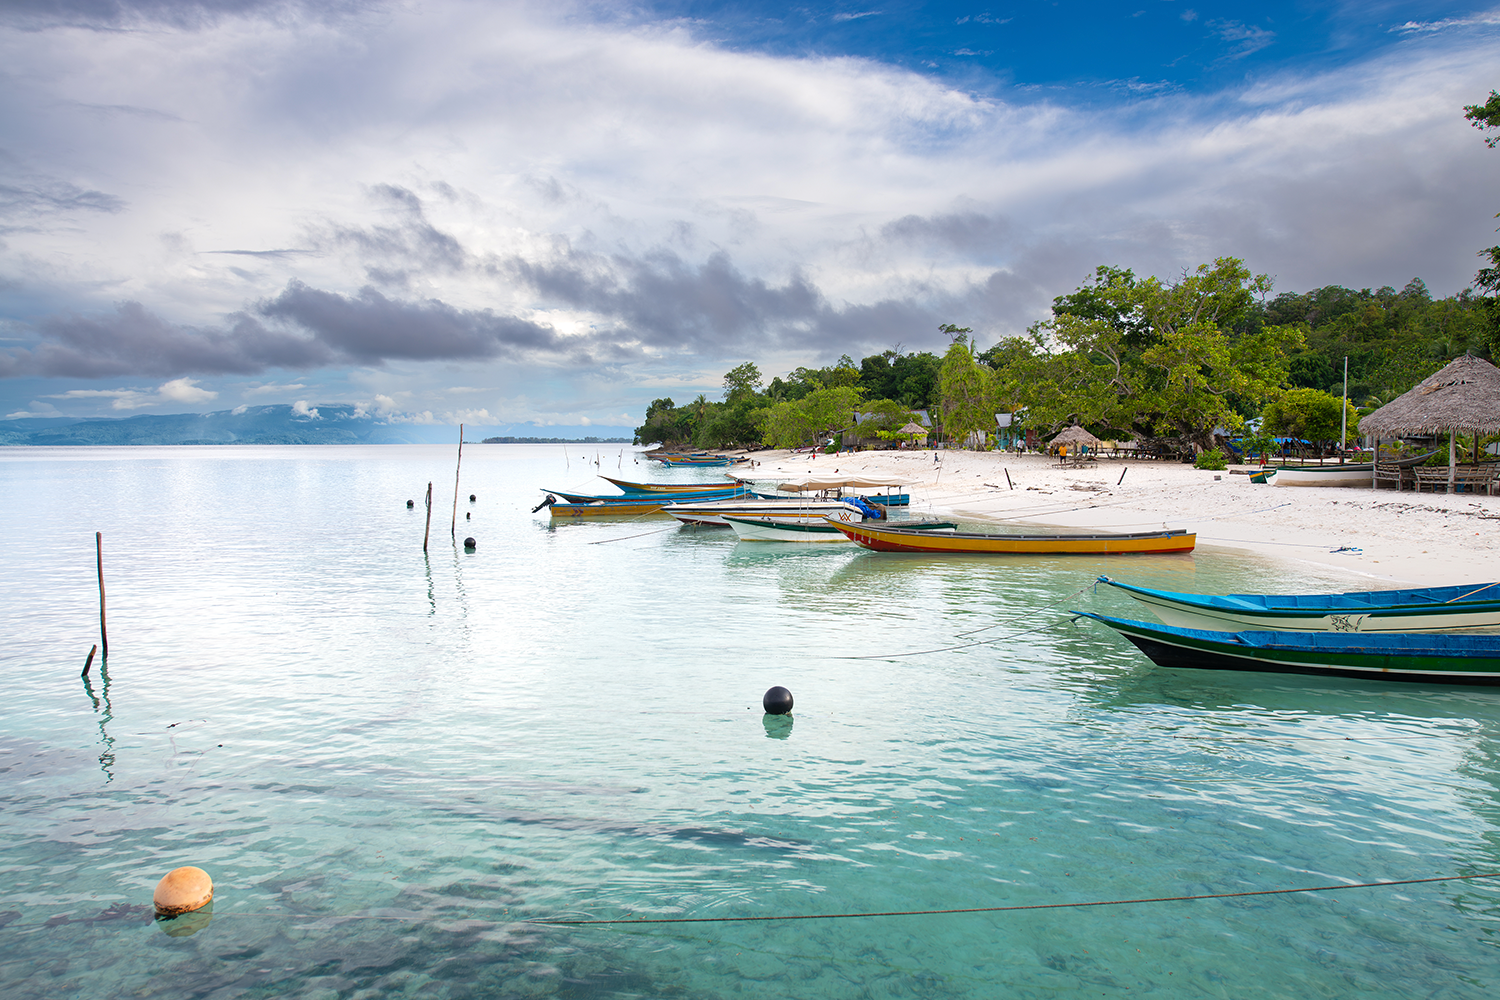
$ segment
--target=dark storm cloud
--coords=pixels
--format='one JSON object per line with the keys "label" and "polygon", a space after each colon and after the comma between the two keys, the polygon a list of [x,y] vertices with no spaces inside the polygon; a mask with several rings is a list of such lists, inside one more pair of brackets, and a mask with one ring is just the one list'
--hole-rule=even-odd
{"label": "dark storm cloud", "polygon": [[129,375],[158,376],[257,374],[273,368],[304,370],[348,364],[379,366],[389,361],[451,361],[548,356],[581,368],[620,363],[639,357],[639,350],[603,332],[567,337],[531,321],[486,310],[463,310],[438,300],[406,301],[392,299],[369,287],[350,297],[314,288],[294,279],[277,297],[257,303],[250,312],[238,315],[227,329],[207,330],[168,323],[135,302],[123,303],[107,316],[55,316],[35,325],[39,340],[31,346],[0,354],[0,378],[35,376],[93,378]]}
{"label": "dark storm cloud", "polygon": [[947,250],[977,257],[1006,253],[1015,246],[1014,226],[1004,218],[976,212],[966,212],[927,217],[908,214],[881,227],[881,237],[887,241],[921,245],[934,245]]}
{"label": "dark storm cloud", "polygon": [[446,360],[491,358],[520,352],[568,353],[582,342],[562,337],[552,329],[514,317],[498,315],[488,310],[461,310],[435,299],[411,302],[390,299],[370,287],[351,297],[312,288],[295,280],[275,299],[258,304],[257,311],[265,317],[291,321],[311,332],[317,341],[351,362],[376,365],[388,360]]}
{"label": "dark storm cloud", "polygon": [[36,325],[42,340],[33,347],[0,355],[0,377],[34,376],[95,378],[127,375],[180,376],[186,373],[215,374],[254,374],[272,367],[312,368],[336,361],[336,353],[323,343],[268,329],[253,317],[240,316],[228,330],[204,330],[170,324],[135,302],[124,302],[110,315],[95,317],[71,315],[50,318]]}
{"label": "dark storm cloud", "polygon": [[[371,189],[375,202],[396,215],[394,223],[365,227],[334,226],[324,238],[367,256],[408,264],[414,268],[447,273],[458,272],[469,263],[468,254],[457,239],[435,227],[427,218],[421,199],[407,188],[389,184],[380,184]],[[390,272],[377,268],[372,275],[385,273],[404,274],[404,268]]]}
{"label": "dark storm cloud", "polygon": [[776,341],[789,334],[816,337],[819,322],[830,310],[820,291],[798,273],[779,286],[743,274],[722,251],[714,254],[696,268],[669,251],[657,251],[639,259],[570,251],[545,262],[513,259],[501,268],[532,287],[546,301],[612,317],[649,345],[664,348],[700,350],[732,350]]}

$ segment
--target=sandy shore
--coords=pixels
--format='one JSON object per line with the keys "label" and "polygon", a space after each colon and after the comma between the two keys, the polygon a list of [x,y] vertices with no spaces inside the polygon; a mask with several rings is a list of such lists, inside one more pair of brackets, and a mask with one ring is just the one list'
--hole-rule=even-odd
{"label": "sandy shore", "polygon": [[1166,527],[1197,531],[1199,545],[1248,549],[1267,557],[1308,562],[1371,578],[1371,586],[1412,584],[1437,585],[1500,580],[1500,514],[1500,497],[1466,493],[1446,494],[1254,485],[1247,475],[1201,471],[1184,464],[1125,459],[1103,459],[1084,469],[1062,469],[1056,459],[1038,455],[941,451],[927,450],[868,452],[831,456],[769,451],[753,453],[749,477],[797,478],[809,475],[855,474],[898,479],[910,484],[914,513],[943,513],[980,521],[1130,532]]}

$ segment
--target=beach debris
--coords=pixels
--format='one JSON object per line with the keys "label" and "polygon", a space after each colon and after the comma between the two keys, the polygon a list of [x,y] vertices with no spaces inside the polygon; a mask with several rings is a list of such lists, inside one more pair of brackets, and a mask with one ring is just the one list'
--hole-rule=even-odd
{"label": "beach debris", "polygon": [[212,880],[206,871],[193,866],[185,866],[172,870],[159,881],[153,896],[153,904],[158,916],[173,916],[198,910],[211,902],[213,895]]}
{"label": "beach debris", "polygon": [[772,715],[785,715],[790,713],[793,707],[793,695],[786,687],[777,685],[770,688],[763,697],[763,708],[766,713]]}

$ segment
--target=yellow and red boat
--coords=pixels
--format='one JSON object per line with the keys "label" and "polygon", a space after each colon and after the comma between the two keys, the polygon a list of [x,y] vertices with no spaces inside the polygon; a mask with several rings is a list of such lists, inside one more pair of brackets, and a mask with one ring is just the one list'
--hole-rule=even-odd
{"label": "yellow and red boat", "polygon": [[1196,534],[1178,530],[1126,534],[1104,533],[1076,534],[990,534],[922,531],[889,526],[879,522],[845,523],[829,517],[828,522],[855,542],[874,551],[937,554],[1084,554],[1088,555],[1176,553],[1191,552],[1195,546]]}

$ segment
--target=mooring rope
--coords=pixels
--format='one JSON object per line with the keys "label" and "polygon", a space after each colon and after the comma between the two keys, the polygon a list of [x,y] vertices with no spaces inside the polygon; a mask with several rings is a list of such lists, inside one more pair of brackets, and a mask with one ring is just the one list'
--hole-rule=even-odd
{"label": "mooring rope", "polygon": [[1500,871],[1465,875],[1452,875],[1427,878],[1191,895],[1000,906],[916,910],[749,916],[682,917],[635,917],[600,919],[521,918],[524,922],[541,925],[574,926],[764,922],[919,916],[1026,911],[1050,909],[1097,907],[1238,898],[1357,889],[1381,888],[1465,880],[1500,878]]}

